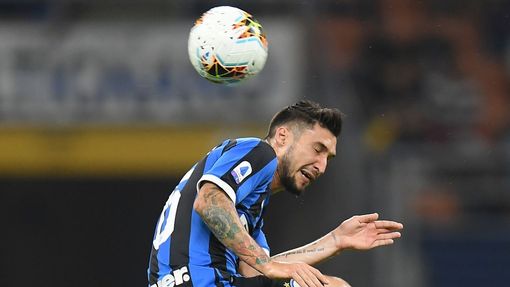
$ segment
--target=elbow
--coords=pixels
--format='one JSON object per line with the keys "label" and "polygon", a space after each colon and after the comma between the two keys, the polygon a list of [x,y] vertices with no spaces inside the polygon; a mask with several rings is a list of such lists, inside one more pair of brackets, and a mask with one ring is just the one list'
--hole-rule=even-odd
{"label": "elbow", "polygon": [[195,212],[197,212],[202,218],[202,215],[206,207],[206,201],[203,196],[203,194],[206,192],[202,189],[204,188],[200,188],[196,197],[193,204],[193,208]]}
{"label": "elbow", "polygon": [[201,217],[204,209],[204,205],[203,201],[200,196],[197,196],[197,197],[194,202],[193,207],[194,211],[198,213]]}

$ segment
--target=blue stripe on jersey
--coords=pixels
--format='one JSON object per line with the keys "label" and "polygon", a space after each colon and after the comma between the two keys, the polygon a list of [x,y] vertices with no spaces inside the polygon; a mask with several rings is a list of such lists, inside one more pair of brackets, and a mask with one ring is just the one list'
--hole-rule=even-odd
{"label": "blue stripe on jersey", "polygon": [[190,242],[192,242],[189,247],[190,264],[202,266],[209,266],[211,262],[211,259],[208,248],[196,248],[199,247],[209,246],[210,237],[213,236],[205,224],[197,213],[193,210],[192,217],[190,237]]}

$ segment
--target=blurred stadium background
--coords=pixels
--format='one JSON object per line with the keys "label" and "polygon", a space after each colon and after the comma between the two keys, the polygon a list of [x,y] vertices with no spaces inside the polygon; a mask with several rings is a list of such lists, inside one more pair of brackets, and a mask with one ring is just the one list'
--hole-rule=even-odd
{"label": "blurred stadium background", "polygon": [[[274,196],[266,217],[266,231],[274,253],[309,242],[354,214],[378,211],[382,217],[399,220],[407,224],[402,238],[392,247],[366,252],[347,252],[321,265],[323,272],[344,277],[354,286],[420,287],[425,286],[506,286],[510,280],[510,42],[510,1],[463,1],[441,0],[421,1],[387,0],[260,1],[60,0],[0,0],[0,286],[145,286],[146,268],[154,225],[168,194],[186,169],[223,138],[252,135],[262,137],[272,114],[284,106],[304,97],[341,108],[348,116],[338,148],[339,157],[332,162],[326,175],[301,198],[283,194]],[[260,75],[233,89],[215,85],[199,78],[189,63],[186,48],[188,31],[200,13],[224,3],[250,11],[263,24],[271,47],[267,65]]]}

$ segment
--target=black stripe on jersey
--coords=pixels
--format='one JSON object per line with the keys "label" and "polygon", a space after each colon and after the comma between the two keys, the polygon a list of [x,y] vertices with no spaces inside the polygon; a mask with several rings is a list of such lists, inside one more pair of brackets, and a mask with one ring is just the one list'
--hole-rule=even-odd
{"label": "black stripe on jersey", "polygon": [[231,139],[227,144],[222,151],[222,155],[226,152],[232,148],[237,145],[237,140],[233,139]]}
{"label": "black stripe on jersey", "polygon": [[[255,229],[260,229],[263,221],[262,218],[263,218],[266,211],[266,209],[263,209],[260,215],[260,220],[259,220],[254,228]],[[268,187],[266,190],[265,194],[264,192],[264,199],[265,199],[269,196],[270,192],[270,188]],[[262,202],[261,200],[259,207],[262,208]]]}
{"label": "black stripe on jersey", "polygon": [[209,242],[209,252],[211,259],[211,265],[221,271],[228,272],[227,269],[227,263],[225,254],[226,252],[226,247],[212,234],[211,234]]}
{"label": "black stripe on jersey", "polygon": [[[266,193],[262,194],[261,194],[255,203],[250,206],[249,211],[249,212],[254,219],[256,219],[256,217],[262,216],[261,211],[262,207],[262,203],[266,198],[269,195]],[[252,226],[254,227],[250,227],[250,235],[256,227],[257,229],[257,226]],[[261,222],[261,220],[258,221]]]}
{"label": "black stripe on jersey", "polygon": [[261,194],[255,203],[251,205],[251,206],[249,209],[250,214],[254,216],[258,216],[261,211],[262,207],[262,202],[266,199],[267,195],[267,193],[263,193],[265,194]]}
{"label": "black stripe on jersey", "polygon": [[172,268],[189,264],[189,246],[193,205],[197,193],[196,190],[196,184],[202,175],[205,166],[206,158],[198,163],[185,186],[181,191],[181,197],[179,203],[179,208],[177,209],[176,218],[171,240],[171,245],[169,249],[170,253],[170,266]]}
{"label": "black stripe on jersey", "polygon": [[149,269],[150,269],[149,280],[149,286],[151,286],[157,283],[158,277],[157,275],[159,271],[159,267],[157,258],[158,250],[155,249],[153,245],[152,246]]}
{"label": "black stripe on jersey", "polygon": [[[252,176],[256,174],[262,169],[271,161],[276,157],[275,151],[273,149],[269,144],[263,141],[260,141],[257,146],[256,146],[235,164],[220,178],[232,187],[236,192],[240,185],[247,180]],[[237,184],[234,178],[231,173],[233,169],[239,165],[242,161],[248,161],[252,168],[252,173],[242,180],[244,181]]]}
{"label": "black stripe on jersey", "polygon": [[224,285],[225,284],[221,283],[220,276],[221,275],[219,275],[217,270],[215,270],[215,286],[218,287],[224,287]]}

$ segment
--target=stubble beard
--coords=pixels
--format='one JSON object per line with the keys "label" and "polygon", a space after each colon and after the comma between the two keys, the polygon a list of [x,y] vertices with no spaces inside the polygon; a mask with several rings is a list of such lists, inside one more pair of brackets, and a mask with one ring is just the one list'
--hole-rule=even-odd
{"label": "stubble beard", "polygon": [[293,151],[292,145],[287,152],[282,156],[281,162],[278,168],[279,170],[278,174],[279,172],[280,181],[284,189],[294,195],[299,196],[303,193],[303,189],[298,188],[296,181],[292,176],[290,173],[290,167],[291,163],[289,154]]}

